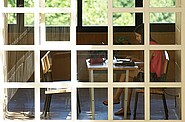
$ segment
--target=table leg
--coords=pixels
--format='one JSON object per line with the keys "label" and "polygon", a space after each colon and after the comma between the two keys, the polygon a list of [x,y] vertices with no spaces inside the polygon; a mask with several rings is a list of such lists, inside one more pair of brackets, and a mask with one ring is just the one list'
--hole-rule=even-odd
{"label": "table leg", "polygon": [[[90,104],[90,110],[92,113],[92,118],[94,121],[95,117],[95,111],[94,98],[94,88],[91,88],[90,91],[90,102],[91,106]],[[94,70],[90,70],[89,73],[89,80],[90,82],[94,82],[93,71]]]}
{"label": "table leg", "polygon": [[[124,101],[124,119],[128,118],[127,117],[127,111],[128,107],[127,109],[128,99],[128,88],[125,88]],[[128,82],[129,80],[129,70],[126,70],[126,77],[125,82]]]}

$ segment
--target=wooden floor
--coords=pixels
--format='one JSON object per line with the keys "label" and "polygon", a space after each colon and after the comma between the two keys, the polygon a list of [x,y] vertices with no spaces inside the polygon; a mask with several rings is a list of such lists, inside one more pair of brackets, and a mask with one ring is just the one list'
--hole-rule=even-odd
{"label": "wooden floor", "polygon": [[[27,119],[34,119],[34,116],[30,116],[29,117],[30,113],[34,115],[34,94],[33,89],[19,89],[16,94],[11,100],[8,105],[8,109],[9,113],[14,112],[16,112],[22,114]],[[71,108],[70,93],[66,94],[54,95],[52,98],[51,108],[50,113],[49,113],[47,118],[43,118],[45,119],[52,120],[62,120],[71,119]],[[95,89],[95,120],[107,120],[108,118],[108,107],[102,104],[103,100],[107,100],[107,89]],[[91,120],[91,114],[89,108],[90,108],[89,95],[89,89],[79,89],[79,93],[81,109],[81,112],[78,117],[79,120]],[[163,104],[160,97],[156,96],[152,96],[151,99],[151,120],[164,120],[165,116],[163,108]],[[177,115],[175,111],[175,101],[173,96],[170,96],[166,95],[167,102],[169,113],[169,119],[172,120],[176,120],[178,119]],[[141,95],[140,94],[139,99],[137,113],[137,120],[143,120],[144,118],[144,111],[143,96]],[[131,115],[129,115],[127,119],[133,119],[133,113],[134,99],[135,95],[133,91],[131,102]],[[45,91],[41,90],[41,106],[40,111],[42,112],[44,104],[44,92]],[[117,116],[114,115],[114,120],[124,120],[123,115]],[[122,104],[116,104],[118,105],[114,105],[114,112],[115,112],[120,109],[121,105]],[[16,116],[7,116],[8,119],[16,119]]]}

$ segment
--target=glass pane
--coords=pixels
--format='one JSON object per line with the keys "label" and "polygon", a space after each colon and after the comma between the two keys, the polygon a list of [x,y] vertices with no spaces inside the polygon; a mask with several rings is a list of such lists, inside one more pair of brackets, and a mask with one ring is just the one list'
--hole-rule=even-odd
{"label": "glass pane", "polygon": [[176,0],[150,0],[150,7],[175,7],[176,5]]}
{"label": "glass pane", "polygon": [[[150,75],[150,81],[153,82],[181,82],[181,51],[175,50],[166,50],[168,51],[160,50],[152,50],[151,52],[150,50],[152,56],[151,60],[150,69],[151,74]],[[154,56],[157,55],[159,56]]]}
{"label": "glass pane", "polygon": [[113,25],[116,26],[134,26],[135,24],[135,14],[133,13],[113,13]]}
{"label": "glass pane", "polygon": [[[81,113],[79,115],[78,119],[81,120],[107,120],[108,118],[108,108],[102,104],[102,101],[106,99],[107,99],[107,92],[108,92],[107,88],[80,88],[79,90],[80,104],[82,109],[81,109]],[[92,111],[92,110],[94,110],[94,115]],[[94,97],[91,96],[95,95],[94,96]]]}
{"label": "glass pane", "polygon": [[[48,82],[54,81],[59,82],[57,81],[70,80],[71,78],[71,52],[69,51],[41,51],[40,55],[41,55],[40,62],[41,60],[41,66],[40,64],[41,72],[41,81],[47,82],[50,81]],[[49,74],[52,75],[51,79],[48,80],[46,77],[49,77],[45,75],[47,75],[47,73],[51,73]],[[50,64],[50,66],[46,66],[45,63],[47,64],[48,63]],[[49,62],[45,62],[45,60],[49,61]],[[47,71],[44,70],[47,69]],[[48,55],[48,59],[47,57]]]}
{"label": "glass pane", "polygon": [[34,0],[24,0],[24,7],[34,7]]}
{"label": "glass pane", "polygon": [[175,13],[173,12],[164,12],[160,13],[150,13],[150,23],[175,23]]}
{"label": "glass pane", "polygon": [[179,88],[151,88],[150,91],[151,96],[150,99],[150,108],[151,106],[150,113],[150,119],[153,120],[162,120],[166,119],[171,120],[180,120],[181,118],[181,100],[181,89]]}
{"label": "glass pane", "polygon": [[77,36],[77,45],[107,45],[108,43],[108,31],[107,28],[105,32],[87,32],[79,33],[78,31]]}
{"label": "glass pane", "polygon": [[[17,2],[17,0],[7,0],[7,6],[6,4],[6,0],[5,1],[5,6],[12,7],[18,7],[16,6],[23,7],[23,6],[26,7],[34,7],[34,0],[24,0],[24,2],[20,1]],[[18,4],[19,5],[17,5],[17,4]]]}
{"label": "glass pane", "polygon": [[[78,71],[78,80],[81,82],[86,82],[84,81],[93,82],[107,82],[107,73],[108,75],[107,68],[108,68],[107,65],[106,61],[107,57],[107,51],[100,50],[96,51],[95,50],[93,51],[78,51],[77,56],[78,61],[77,59],[78,67],[77,65]],[[89,73],[92,72],[93,72],[93,74]],[[92,77],[90,76],[93,75]]]}
{"label": "glass pane", "polygon": [[[138,50],[137,51],[129,50],[124,51],[122,50],[115,50],[114,53],[114,60],[113,58],[114,66],[113,70],[114,74],[114,81],[117,82],[126,82],[124,81],[129,82],[129,81],[140,82],[144,82],[144,78],[143,80],[137,80],[136,77],[139,71],[143,70],[144,68],[144,51]],[[126,80],[127,78],[125,77],[128,77],[128,81]],[[126,72],[127,71],[129,72]]]}
{"label": "glass pane", "polygon": [[12,120],[18,120],[16,119],[23,120],[28,120],[33,119],[35,115],[34,114],[35,107],[34,106],[34,89],[28,88],[8,88],[4,90],[7,96],[5,100],[6,100],[6,108],[5,110],[6,114],[6,118]]}
{"label": "glass pane", "polygon": [[7,20],[8,18],[8,24],[17,24],[17,21],[16,17],[17,19],[17,14],[15,13],[7,13],[7,18],[8,16]]}
{"label": "glass pane", "polygon": [[[113,91],[114,94],[113,95],[114,99],[113,100],[114,107],[113,105],[114,113],[114,120],[124,120],[124,114],[127,105],[127,119],[134,120],[132,119],[143,120],[144,118],[144,88],[126,88],[120,87],[118,88],[114,88]],[[125,98],[125,94],[126,92],[128,96],[126,100]]]}
{"label": "glass pane", "polygon": [[46,14],[45,16],[46,22],[46,26],[69,26],[70,24],[70,14],[68,13],[52,13],[50,14]]}
{"label": "glass pane", "polygon": [[[119,13],[120,15],[118,17],[118,14],[117,12],[115,16],[114,15],[113,13],[113,22],[115,24],[113,28],[113,44],[116,45],[135,45],[144,44],[144,37],[140,38],[138,40],[137,35],[139,35],[135,33],[140,33],[138,34],[143,35],[144,31],[144,26],[142,26],[140,27],[141,24],[139,24],[135,25],[135,19],[136,15],[137,17],[141,17],[144,15],[141,13]],[[114,18],[116,18],[115,22],[114,19]],[[123,16],[125,17],[121,17],[121,15]],[[119,27],[114,27],[117,26]],[[120,29],[123,28],[125,29]],[[141,19],[140,21],[142,21]]]}
{"label": "glass pane", "polygon": [[[108,1],[106,0],[82,0],[82,25],[85,26],[104,26],[108,24]],[[103,3],[105,4],[102,4]]]}
{"label": "glass pane", "polygon": [[[34,14],[28,13],[30,14],[18,13],[19,14],[14,13],[10,13],[8,14],[4,14],[5,18],[5,26],[3,26],[7,29],[6,33],[5,40],[4,44],[9,45],[33,45],[34,43],[34,26],[33,28],[34,20]],[[29,26],[27,25],[32,25],[31,27],[27,27]],[[27,26],[24,26],[25,23]],[[24,22],[24,18],[25,16],[25,20]],[[8,15],[8,19],[7,17]],[[7,22],[9,23],[6,23]]]}
{"label": "glass pane", "polygon": [[[181,43],[181,14],[179,13],[150,13],[150,23],[151,21],[150,29],[150,33],[152,38],[158,42],[158,44],[164,45],[165,44],[174,45],[178,44],[179,46]],[[162,24],[156,24],[158,23],[164,23]]]}
{"label": "glass pane", "polygon": [[41,92],[40,97],[41,101],[40,105],[41,105],[40,111],[42,112],[41,117],[41,119],[45,120],[71,120],[71,92],[70,88],[44,88],[40,89]]}
{"label": "glass pane", "polygon": [[66,7],[70,7],[70,0],[62,0],[64,1],[58,0],[45,0],[45,7],[54,7],[61,8]]}
{"label": "glass pane", "polygon": [[[5,7],[16,7],[17,1],[18,0],[9,0],[5,2]],[[7,2],[7,3],[6,4],[6,2]]]}
{"label": "glass pane", "polygon": [[33,82],[34,80],[34,53],[30,51],[8,51],[7,53],[6,51],[7,59],[6,57],[7,65],[7,69],[4,70],[7,71],[7,75],[6,82]]}
{"label": "glass pane", "polygon": [[135,0],[126,0],[122,1],[118,0],[113,0],[113,7],[121,7],[125,8],[129,7],[127,8],[134,7],[135,7]]}
{"label": "glass pane", "polygon": [[24,15],[24,25],[27,26],[32,26],[33,28],[34,24],[34,14],[30,14],[26,13]]}
{"label": "glass pane", "polygon": [[70,14],[68,13],[53,13],[55,14],[51,13],[53,14],[46,14],[45,17],[45,22],[47,27],[46,28],[46,41],[69,41],[70,39]]}

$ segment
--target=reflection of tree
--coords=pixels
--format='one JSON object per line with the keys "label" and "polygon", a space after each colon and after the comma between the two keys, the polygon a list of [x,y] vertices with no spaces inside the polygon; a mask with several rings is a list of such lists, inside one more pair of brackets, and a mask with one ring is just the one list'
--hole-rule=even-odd
{"label": "reflection of tree", "polygon": [[150,7],[174,7],[175,6],[176,0],[150,0]]}
{"label": "reflection of tree", "polygon": [[108,13],[107,14],[108,10],[108,2],[107,2],[104,0],[84,0],[82,6],[83,6],[82,15],[83,25],[107,25]]}
{"label": "reflection of tree", "polygon": [[[108,13],[108,0],[83,0],[83,10],[82,14],[83,20],[83,25],[107,25]],[[169,13],[165,12],[167,13],[151,13],[150,20],[150,22],[174,22],[174,13]],[[130,25],[130,22],[133,22],[133,18],[131,13],[124,14],[116,13],[114,15],[113,21],[114,19],[114,24],[119,25]],[[69,16],[59,16],[59,14],[54,14],[50,16],[48,16],[47,21],[48,25],[56,25],[59,23],[63,23],[63,25],[69,24],[70,20]],[[63,8],[70,7],[70,0],[46,0],[45,5],[47,7],[54,7]],[[150,7],[175,7],[175,0],[150,0]],[[113,7],[121,7],[119,8],[128,7],[134,7],[135,5],[135,0],[113,0]],[[34,0],[24,0],[24,6],[27,7],[34,7]],[[27,15],[26,20],[26,24],[29,24],[33,23],[34,19],[32,14]],[[16,18],[14,14],[10,14],[9,17],[9,23],[15,23]],[[16,0],[8,0],[8,6],[15,7],[16,5]],[[85,12],[89,14],[84,14]]]}
{"label": "reflection of tree", "polygon": [[171,23],[169,22],[174,22],[175,20],[174,21],[175,17],[175,14],[170,12],[171,13],[151,13],[150,16],[150,22],[165,22],[163,23],[168,22]]}
{"label": "reflection of tree", "polygon": [[135,2],[134,4],[135,0],[113,0],[113,7],[134,7],[135,6]]}

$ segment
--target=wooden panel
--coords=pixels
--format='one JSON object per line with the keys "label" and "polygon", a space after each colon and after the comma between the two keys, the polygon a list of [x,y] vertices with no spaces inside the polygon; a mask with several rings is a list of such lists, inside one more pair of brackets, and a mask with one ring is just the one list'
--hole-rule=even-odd
{"label": "wooden panel", "polygon": [[66,51],[67,52],[59,52],[55,51],[57,52],[51,52],[52,60],[52,70],[53,80],[70,80],[71,78],[71,53]]}

